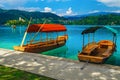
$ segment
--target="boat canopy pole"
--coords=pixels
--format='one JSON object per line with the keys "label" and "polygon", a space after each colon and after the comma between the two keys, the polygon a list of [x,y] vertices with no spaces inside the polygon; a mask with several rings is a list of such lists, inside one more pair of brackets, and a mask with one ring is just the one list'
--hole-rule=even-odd
{"label": "boat canopy pole", "polygon": [[46,40],[48,43],[48,32],[46,32]]}
{"label": "boat canopy pole", "polygon": [[84,38],[85,38],[83,33],[83,48],[84,46]]}
{"label": "boat canopy pole", "polygon": [[57,36],[56,43],[58,43],[58,32],[56,32]]}
{"label": "boat canopy pole", "polygon": [[94,32],[93,34],[93,43],[94,41]]}
{"label": "boat canopy pole", "polygon": [[66,35],[66,31],[65,30],[64,35]]}
{"label": "boat canopy pole", "polygon": [[50,34],[50,40],[52,40],[52,31]]}
{"label": "boat canopy pole", "polygon": [[31,44],[32,42],[38,34],[43,27],[46,22],[46,19],[44,22],[36,33],[30,41]]}
{"label": "boat canopy pole", "polygon": [[23,38],[20,46],[21,48],[23,46],[27,33],[27,31],[31,22],[32,18],[33,17],[31,17],[27,27],[27,30],[26,30]]}
{"label": "boat canopy pole", "polygon": [[114,33],[113,35],[113,41],[115,44],[116,46],[117,37]]}
{"label": "boat canopy pole", "polygon": [[40,41],[42,41],[42,32],[40,32]]}
{"label": "boat canopy pole", "polygon": [[90,32],[88,35],[88,45],[89,47],[90,39]]}
{"label": "boat canopy pole", "polygon": [[115,35],[115,44],[116,46],[117,37]]}
{"label": "boat canopy pole", "polygon": [[113,41],[115,44],[115,37],[113,33]]}

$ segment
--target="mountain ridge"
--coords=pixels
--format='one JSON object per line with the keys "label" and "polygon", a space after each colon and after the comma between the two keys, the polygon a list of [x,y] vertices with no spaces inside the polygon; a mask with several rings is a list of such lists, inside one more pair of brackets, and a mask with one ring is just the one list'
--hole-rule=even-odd
{"label": "mountain ridge", "polygon": [[89,16],[93,16],[106,15],[111,14],[120,15],[120,13],[110,12],[95,12],[97,13],[92,13],[79,15],[69,16],[62,16],[64,17],[71,20],[79,20]]}
{"label": "mountain ridge", "polygon": [[34,21],[36,20],[40,20],[38,22],[42,21],[43,23],[43,20],[47,19],[52,20],[62,20],[66,19],[55,14],[51,13],[47,12],[49,13],[43,12],[37,12],[39,11],[31,12],[25,11],[13,9],[9,10],[0,9],[0,23],[1,25],[5,24],[8,20],[18,20],[19,18],[20,17],[26,20],[29,20],[31,16]]}
{"label": "mountain ridge", "polygon": [[69,16],[62,16],[62,17],[55,14],[49,12],[49,13],[34,11],[36,12],[30,12],[26,11],[18,10],[13,9],[9,10],[0,9],[0,25],[4,25],[8,23],[9,25],[9,22],[16,20],[19,21],[19,18],[23,18],[21,19],[27,22],[24,23],[27,24],[31,16],[32,18],[32,23],[44,23],[42,22],[46,21],[46,23],[51,23],[68,25],[68,24],[71,25],[84,25],[82,24],[87,25],[110,25],[114,23],[115,24],[120,25],[120,13],[108,12],[100,12],[88,14],[81,15]]}

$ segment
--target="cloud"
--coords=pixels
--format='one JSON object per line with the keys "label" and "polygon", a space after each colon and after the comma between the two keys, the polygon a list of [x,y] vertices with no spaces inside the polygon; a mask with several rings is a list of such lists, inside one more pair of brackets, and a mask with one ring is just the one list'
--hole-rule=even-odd
{"label": "cloud", "polygon": [[70,6],[66,12],[67,16],[68,15],[72,14],[72,8]]}
{"label": "cloud", "polygon": [[77,12],[73,12],[72,8],[70,6],[67,10],[63,9],[58,9],[56,10],[56,14],[60,16],[71,16],[78,15],[78,13]]}
{"label": "cloud", "polygon": [[9,8],[7,9],[14,8],[19,6],[23,6],[25,3],[28,3],[26,2],[30,0],[0,0],[0,5],[3,5],[5,9],[6,8]]}
{"label": "cloud", "polygon": [[25,3],[29,0],[0,0],[0,4],[5,4],[6,3],[10,5],[13,5],[17,4],[18,5],[22,3]]}
{"label": "cloud", "polygon": [[69,15],[64,13],[59,13],[56,15],[63,16],[73,16],[78,15],[78,13],[74,13]]}
{"label": "cloud", "polygon": [[48,2],[65,2],[70,1],[72,0],[48,0]]}
{"label": "cloud", "polygon": [[44,0],[35,0],[36,2],[41,1],[46,1]]}
{"label": "cloud", "polygon": [[0,8],[4,8],[4,5],[0,4]]}
{"label": "cloud", "polygon": [[43,9],[45,10],[40,12],[46,12],[46,13],[50,12],[51,13],[56,14],[56,11],[53,11],[52,8],[48,7],[46,7]]}
{"label": "cloud", "polygon": [[48,7],[45,7],[44,10],[44,12],[52,12],[52,8]]}
{"label": "cloud", "polygon": [[109,12],[120,13],[120,10],[115,10],[117,11],[111,11]]}
{"label": "cloud", "polygon": [[22,10],[32,12],[36,11],[40,11],[41,9],[38,7],[19,7],[15,9]]}
{"label": "cloud", "polygon": [[[110,10],[112,11],[102,11],[105,12],[111,12],[116,13],[120,13],[120,10],[112,10],[114,11]],[[102,12],[98,10],[94,10],[94,11],[87,12],[89,13],[93,13]]]}
{"label": "cloud", "polygon": [[40,0],[35,0],[37,2]]}
{"label": "cloud", "polygon": [[64,2],[71,1],[69,0],[54,0],[58,2],[59,1]]}
{"label": "cloud", "polygon": [[101,11],[98,10],[94,10],[89,12],[87,13],[96,13]]}
{"label": "cloud", "polygon": [[99,2],[103,3],[108,6],[111,7],[120,7],[120,0],[96,0]]}

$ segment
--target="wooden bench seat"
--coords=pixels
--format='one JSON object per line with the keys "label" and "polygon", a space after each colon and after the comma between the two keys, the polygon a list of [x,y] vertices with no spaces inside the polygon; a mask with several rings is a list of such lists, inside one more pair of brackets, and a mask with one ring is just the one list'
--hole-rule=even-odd
{"label": "wooden bench seat", "polygon": [[89,55],[94,49],[98,48],[98,45],[94,45],[96,44],[92,45],[88,45],[83,51],[83,53],[87,53]]}

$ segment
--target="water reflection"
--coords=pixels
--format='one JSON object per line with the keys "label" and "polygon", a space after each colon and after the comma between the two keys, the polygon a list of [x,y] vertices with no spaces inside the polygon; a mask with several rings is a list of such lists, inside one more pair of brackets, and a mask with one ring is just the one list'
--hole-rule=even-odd
{"label": "water reflection", "polygon": [[62,47],[51,50],[44,52],[41,53],[41,54],[53,56],[65,57],[66,59],[67,55],[68,48],[65,44],[65,46],[62,46]]}

